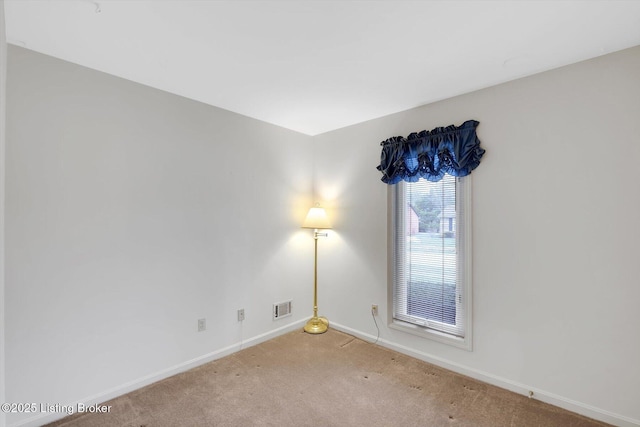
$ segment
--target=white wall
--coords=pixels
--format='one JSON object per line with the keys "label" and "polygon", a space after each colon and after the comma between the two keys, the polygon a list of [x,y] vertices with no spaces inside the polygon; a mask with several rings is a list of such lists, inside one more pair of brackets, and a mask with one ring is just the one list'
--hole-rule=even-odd
{"label": "white wall", "polygon": [[[4,211],[5,189],[4,171],[5,169],[5,139],[6,119],[5,115],[6,105],[6,52],[7,48],[4,15],[4,0],[0,0],[0,172],[0,204],[0,403],[6,401],[5,396],[5,310],[4,300],[5,288],[4,249],[5,245],[4,230],[4,221],[5,215]],[[0,411],[0,427],[5,426],[5,414]]]}
{"label": "white wall", "polygon": [[[237,350],[243,340],[264,338],[288,325],[296,326],[312,312],[313,239],[310,232],[299,228],[312,201],[312,146],[310,137],[10,45],[8,53],[6,251],[6,401],[70,404],[79,401],[99,401],[204,360]],[[294,300],[294,316],[274,322],[271,317],[272,302]],[[9,424],[40,424],[44,418],[10,413]],[[207,331],[197,333],[197,318],[207,319]],[[246,321],[237,323],[236,309],[245,308]]]}
{"label": "white wall", "polygon": [[[640,263],[638,259],[640,196],[640,47],[634,48],[318,136],[314,139],[316,188],[330,209],[338,238],[325,244],[320,273],[320,306],[335,325],[362,335],[377,335],[369,310],[372,303],[380,304],[381,336],[383,344],[520,392],[533,390],[539,398],[616,424],[640,425],[640,309]],[[379,163],[380,141],[392,136],[453,124],[458,125],[469,119],[479,120],[478,134],[487,153],[473,175],[473,225],[474,347],[472,353],[387,328],[387,190],[375,168]]]}

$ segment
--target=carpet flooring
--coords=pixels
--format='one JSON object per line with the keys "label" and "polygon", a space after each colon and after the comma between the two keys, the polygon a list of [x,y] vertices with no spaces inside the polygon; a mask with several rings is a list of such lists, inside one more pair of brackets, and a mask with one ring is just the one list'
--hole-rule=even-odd
{"label": "carpet flooring", "polygon": [[105,403],[113,407],[107,414],[75,414],[51,424],[51,426],[120,426],[141,427],[164,426],[369,426],[457,426],[492,427],[505,426],[584,427],[607,426],[602,423],[532,399],[498,388],[330,329],[326,334],[310,335],[300,331],[292,332],[150,385]]}

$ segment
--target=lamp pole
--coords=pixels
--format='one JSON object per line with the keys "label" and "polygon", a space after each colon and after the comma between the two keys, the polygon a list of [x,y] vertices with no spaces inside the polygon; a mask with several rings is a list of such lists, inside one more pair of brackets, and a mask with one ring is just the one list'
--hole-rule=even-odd
{"label": "lamp pole", "polygon": [[318,237],[321,236],[326,237],[328,233],[319,233],[316,228],[314,231],[314,296],[313,317],[305,324],[304,331],[311,334],[318,334],[326,332],[328,328],[328,323],[327,319],[318,317],[317,292],[317,267]]}

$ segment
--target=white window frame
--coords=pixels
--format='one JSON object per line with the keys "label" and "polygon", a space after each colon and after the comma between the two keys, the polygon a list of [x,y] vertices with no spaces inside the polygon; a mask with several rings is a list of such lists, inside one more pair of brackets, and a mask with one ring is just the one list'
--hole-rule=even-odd
{"label": "white window frame", "polygon": [[404,182],[389,186],[388,199],[388,212],[389,224],[388,228],[389,246],[388,250],[389,280],[388,305],[392,310],[387,310],[389,327],[398,330],[424,338],[447,344],[467,350],[472,352],[472,234],[472,188],[471,175],[461,178],[456,178],[456,204],[463,207],[462,211],[457,208],[456,217],[456,238],[457,252],[465,255],[458,258],[457,267],[457,282],[459,287],[463,287],[464,299],[457,298],[456,310],[463,310],[462,317],[462,336],[431,329],[428,321],[423,324],[417,324],[399,319],[402,315],[396,316],[395,309],[394,292],[397,280],[403,280],[398,273],[397,263],[400,256],[397,252],[397,238],[406,238],[404,223],[406,219],[406,214],[396,215],[398,203],[406,206],[404,199],[406,194]]}

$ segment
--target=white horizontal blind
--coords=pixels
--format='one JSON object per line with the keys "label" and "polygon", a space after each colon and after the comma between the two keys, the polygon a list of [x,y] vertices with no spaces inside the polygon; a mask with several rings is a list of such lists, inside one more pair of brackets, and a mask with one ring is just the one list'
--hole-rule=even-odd
{"label": "white horizontal blind", "polygon": [[394,284],[394,318],[399,320],[460,337],[464,337],[464,277],[464,246],[465,223],[461,179],[446,175],[441,181],[433,182],[422,179],[412,183],[403,182],[397,185],[395,201],[394,224],[395,265]]}

